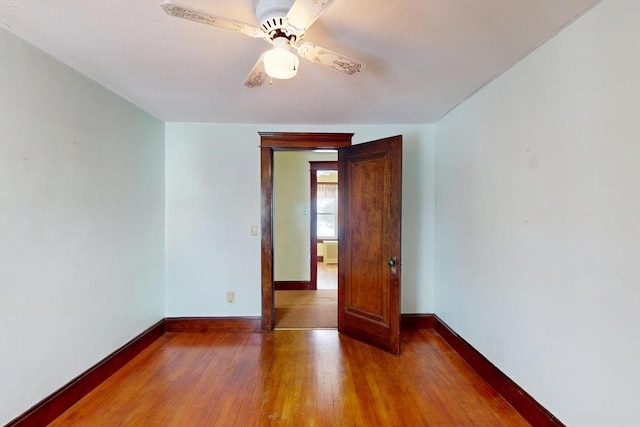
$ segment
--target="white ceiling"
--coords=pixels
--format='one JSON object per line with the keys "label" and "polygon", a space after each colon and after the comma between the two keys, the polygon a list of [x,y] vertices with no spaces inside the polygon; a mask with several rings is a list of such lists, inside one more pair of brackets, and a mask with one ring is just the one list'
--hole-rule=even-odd
{"label": "white ceiling", "polygon": [[[365,62],[366,71],[353,77],[340,74],[301,59],[299,74],[292,80],[274,80],[272,85],[251,89],[243,86],[243,81],[261,53],[270,47],[263,40],[250,38],[237,33],[168,16],[159,5],[159,0],[0,0],[0,25],[6,28],[164,121],[231,123],[302,123],[306,124],[375,123],[434,123],[484,85],[506,70],[598,2],[600,0],[336,0],[306,33],[305,39]],[[179,4],[255,25],[254,0],[175,0]]]}

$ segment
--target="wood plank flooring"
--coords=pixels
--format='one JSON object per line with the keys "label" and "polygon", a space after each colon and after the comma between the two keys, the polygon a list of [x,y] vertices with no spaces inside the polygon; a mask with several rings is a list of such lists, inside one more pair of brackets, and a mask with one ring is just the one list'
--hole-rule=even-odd
{"label": "wood plank flooring", "polygon": [[195,334],[183,333],[167,333],[119,371],[53,422],[51,426],[365,426],[524,426],[529,425],[510,405],[478,376],[435,331],[423,329],[403,331],[402,356],[395,357],[330,330],[276,331],[263,333],[229,332]]}
{"label": "wood plank flooring", "polygon": [[319,262],[317,265],[317,289],[337,289],[338,273],[338,264],[327,264],[323,262]]}

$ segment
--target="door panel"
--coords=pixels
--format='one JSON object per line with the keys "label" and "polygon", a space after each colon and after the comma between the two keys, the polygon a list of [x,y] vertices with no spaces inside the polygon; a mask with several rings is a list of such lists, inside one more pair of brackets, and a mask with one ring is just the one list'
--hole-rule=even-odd
{"label": "door panel", "polygon": [[[339,255],[338,328],[340,332],[389,351],[394,354],[400,353],[400,265],[402,136],[397,136],[368,143],[341,148],[338,155],[339,183]],[[389,265],[392,258],[394,266]]]}

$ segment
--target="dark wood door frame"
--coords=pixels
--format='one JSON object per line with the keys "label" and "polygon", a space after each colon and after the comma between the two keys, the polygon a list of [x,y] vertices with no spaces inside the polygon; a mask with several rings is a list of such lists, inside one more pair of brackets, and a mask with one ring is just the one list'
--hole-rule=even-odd
{"label": "dark wood door frame", "polygon": [[317,290],[317,268],[318,260],[317,247],[318,243],[317,228],[317,172],[325,170],[337,171],[337,161],[310,161],[310,232],[310,289]]}
{"label": "dark wood door frame", "polygon": [[261,229],[262,233],[261,244],[261,287],[262,315],[261,324],[262,330],[272,330],[274,326],[274,292],[273,288],[274,276],[273,253],[273,157],[274,151],[302,151],[320,149],[336,149],[351,145],[353,133],[300,133],[278,132],[258,132],[260,136],[261,164]]}

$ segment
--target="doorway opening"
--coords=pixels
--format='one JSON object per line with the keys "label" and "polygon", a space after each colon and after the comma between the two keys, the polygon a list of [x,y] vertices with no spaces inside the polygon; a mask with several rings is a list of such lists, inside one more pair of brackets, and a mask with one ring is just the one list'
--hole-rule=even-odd
{"label": "doorway opening", "polygon": [[278,151],[274,153],[273,187],[274,300],[276,329],[337,329],[337,235],[337,152],[333,150]]}
{"label": "doorway opening", "polygon": [[300,151],[326,149],[335,150],[342,147],[347,147],[351,145],[352,133],[281,133],[259,132],[261,140],[261,226],[262,230],[261,249],[261,287],[262,309],[262,330],[272,330],[275,325],[274,255],[273,204],[274,188],[273,184],[274,168],[274,151]]}
{"label": "doorway opening", "polygon": [[311,289],[337,289],[338,239],[338,182],[337,161],[309,161],[310,180],[310,257]]}

